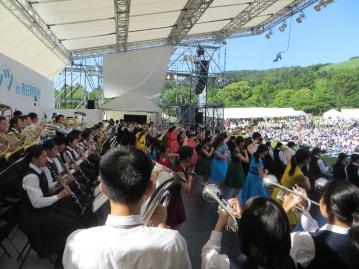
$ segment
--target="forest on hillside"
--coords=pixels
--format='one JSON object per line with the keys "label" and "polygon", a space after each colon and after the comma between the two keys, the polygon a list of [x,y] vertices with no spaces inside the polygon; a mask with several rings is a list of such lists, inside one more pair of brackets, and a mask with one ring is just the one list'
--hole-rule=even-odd
{"label": "forest on hillside", "polygon": [[[290,67],[257,71],[248,70],[238,71],[229,71],[225,73],[225,77],[229,84],[222,88],[216,87],[214,82],[210,81],[207,93],[207,100],[209,104],[222,103],[227,107],[292,107],[298,110],[303,110],[310,113],[318,114],[332,108],[340,109],[343,108],[359,108],[359,58],[354,56],[351,60],[337,64],[320,64],[307,67]],[[163,105],[170,104],[186,104],[198,102],[198,96],[194,95],[187,83],[183,83],[179,87],[177,82],[170,81],[162,91],[161,98]]]}

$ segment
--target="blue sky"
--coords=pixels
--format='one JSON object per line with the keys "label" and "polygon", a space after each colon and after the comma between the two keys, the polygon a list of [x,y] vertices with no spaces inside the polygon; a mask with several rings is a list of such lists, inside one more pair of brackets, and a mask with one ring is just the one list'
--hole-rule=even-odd
{"label": "blue sky", "polygon": [[266,39],[264,35],[227,40],[227,59],[226,70],[245,70],[275,68],[286,66],[306,66],[318,63],[334,63],[344,61],[354,56],[359,56],[359,0],[336,0],[335,2],[318,12],[311,6],[304,11],[306,17],[301,24],[298,24],[293,17],[290,45],[288,52],[283,55],[283,59],[276,63],[272,62],[278,52],[286,49],[288,39],[289,19],[287,22],[288,29],[284,32],[280,32],[277,27],[273,28],[273,35],[271,39]]}

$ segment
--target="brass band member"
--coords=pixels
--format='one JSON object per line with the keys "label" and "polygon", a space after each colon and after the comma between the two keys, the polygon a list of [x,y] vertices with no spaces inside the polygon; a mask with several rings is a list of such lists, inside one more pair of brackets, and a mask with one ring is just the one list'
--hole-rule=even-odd
{"label": "brass band member", "polygon": [[9,133],[10,132],[21,133],[22,127],[23,127],[22,124],[22,119],[19,117],[13,117],[10,121]]}
{"label": "brass band member", "polygon": [[150,179],[152,171],[152,161],[145,153],[137,149],[119,147],[107,153],[102,159],[100,164],[101,186],[101,192],[110,198],[111,213],[108,217],[105,225],[85,230],[77,230],[68,237],[63,258],[64,268],[69,269],[84,268],[88,269],[103,268],[129,268],[184,269],[191,268],[185,240],[177,231],[165,229],[166,215],[166,209],[160,206],[152,219],[153,227],[144,226],[142,217],[140,216],[141,206],[146,195],[152,192],[154,183]]}
{"label": "brass band member", "polygon": [[1,116],[0,117],[0,134],[6,134],[8,130],[8,122],[6,118]]}
{"label": "brass band member", "polygon": [[63,153],[63,157],[66,163],[70,165],[73,164],[78,165],[82,164],[81,163],[84,159],[84,157],[81,157],[78,151],[77,146],[79,142],[79,135],[75,132],[70,132],[66,137],[66,147]]}
{"label": "brass band member", "polygon": [[74,128],[68,127],[66,127],[64,123],[65,123],[65,119],[64,115],[60,114],[58,115],[56,115],[54,122],[57,126],[57,131],[65,135],[69,134],[73,129]]}
{"label": "brass band member", "polygon": [[[341,180],[332,180],[326,185],[320,200],[320,211],[322,216],[329,222],[319,229],[318,223],[307,214],[302,214],[301,221],[305,232],[298,232],[292,233],[292,244],[291,255],[296,263],[303,268],[314,269],[329,268],[354,269],[359,268],[359,188],[350,182]],[[297,205],[299,203],[294,203],[287,199],[283,206],[288,209]],[[285,206],[286,203],[289,207]]]}
{"label": "brass band member", "polygon": [[23,190],[23,197],[19,220],[19,228],[28,236],[31,246],[37,253],[40,258],[45,257],[52,253],[58,253],[59,257],[57,263],[61,261],[61,255],[64,248],[67,236],[76,229],[84,226],[82,222],[79,218],[79,214],[65,207],[69,200],[65,199],[71,194],[66,188],[57,194],[53,194],[56,189],[56,182],[49,182],[43,170],[46,164],[47,156],[45,149],[42,145],[35,145],[28,148],[27,154],[28,168],[24,175],[22,184]]}
{"label": "brass band member", "polygon": [[[222,233],[227,224],[229,215],[226,211],[220,210],[218,221],[215,228],[212,232],[209,240],[202,249],[202,269],[227,269],[231,268],[250,269],[263,269],[267,268],[286,269],[294,269],[296,268],[293,260],[290,255],[291,243],[289,223],[284,209],[272,199],[265,197],[255,197],[248,200],[245,205],[242,213],[238,231],[239,246],[241,250],[241,254],[237,256],[229,256],[225,254],[220,254]],[[229,200],[233,207],[233,210],[238,212],[239,205],[237,199]]]}

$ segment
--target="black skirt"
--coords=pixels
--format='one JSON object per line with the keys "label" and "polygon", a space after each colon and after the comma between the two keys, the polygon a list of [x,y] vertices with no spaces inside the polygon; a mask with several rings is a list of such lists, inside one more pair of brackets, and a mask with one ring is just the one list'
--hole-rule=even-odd
{"label": "black skirt", "polygon": [[18,223],[20,230],[26,234],[32,247],[41,259],[53,253],[57,253],[64,249],[67,237],[75,230],[77,229],[86,227],[86,222],[80,215],[79,210],[74,202],[72,197],[67,197],[47,207],[36,209],[24,203],[21,208]]}

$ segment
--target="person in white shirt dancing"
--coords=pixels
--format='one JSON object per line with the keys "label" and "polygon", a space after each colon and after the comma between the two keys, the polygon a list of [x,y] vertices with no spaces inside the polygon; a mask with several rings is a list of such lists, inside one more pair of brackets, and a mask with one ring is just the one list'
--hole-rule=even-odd
{"label": "person in white shirt dancing", "polygon": [[150,179],[152,171],[152,162],[148,156],[140,150],[120,147],[108,152],[102,159],[100,163],[101,192],[110,198],[111,213],[108,217],[105,225],[89,229],[76,231],[68,237],[63,258],[64,268],[71,269],[84,268],[88,269],[97,268],[111,268],[115,269],[138,268],[144,269],[149,268],[164,269],[191,268],[185,239],[176,231],[170,230],[165,228],[166,216],[166,210],[160,205],[152,219],[153,227],[144,226],[143,220],[140,215],[141,207],[146,195],[152,192],[154,184]]}

